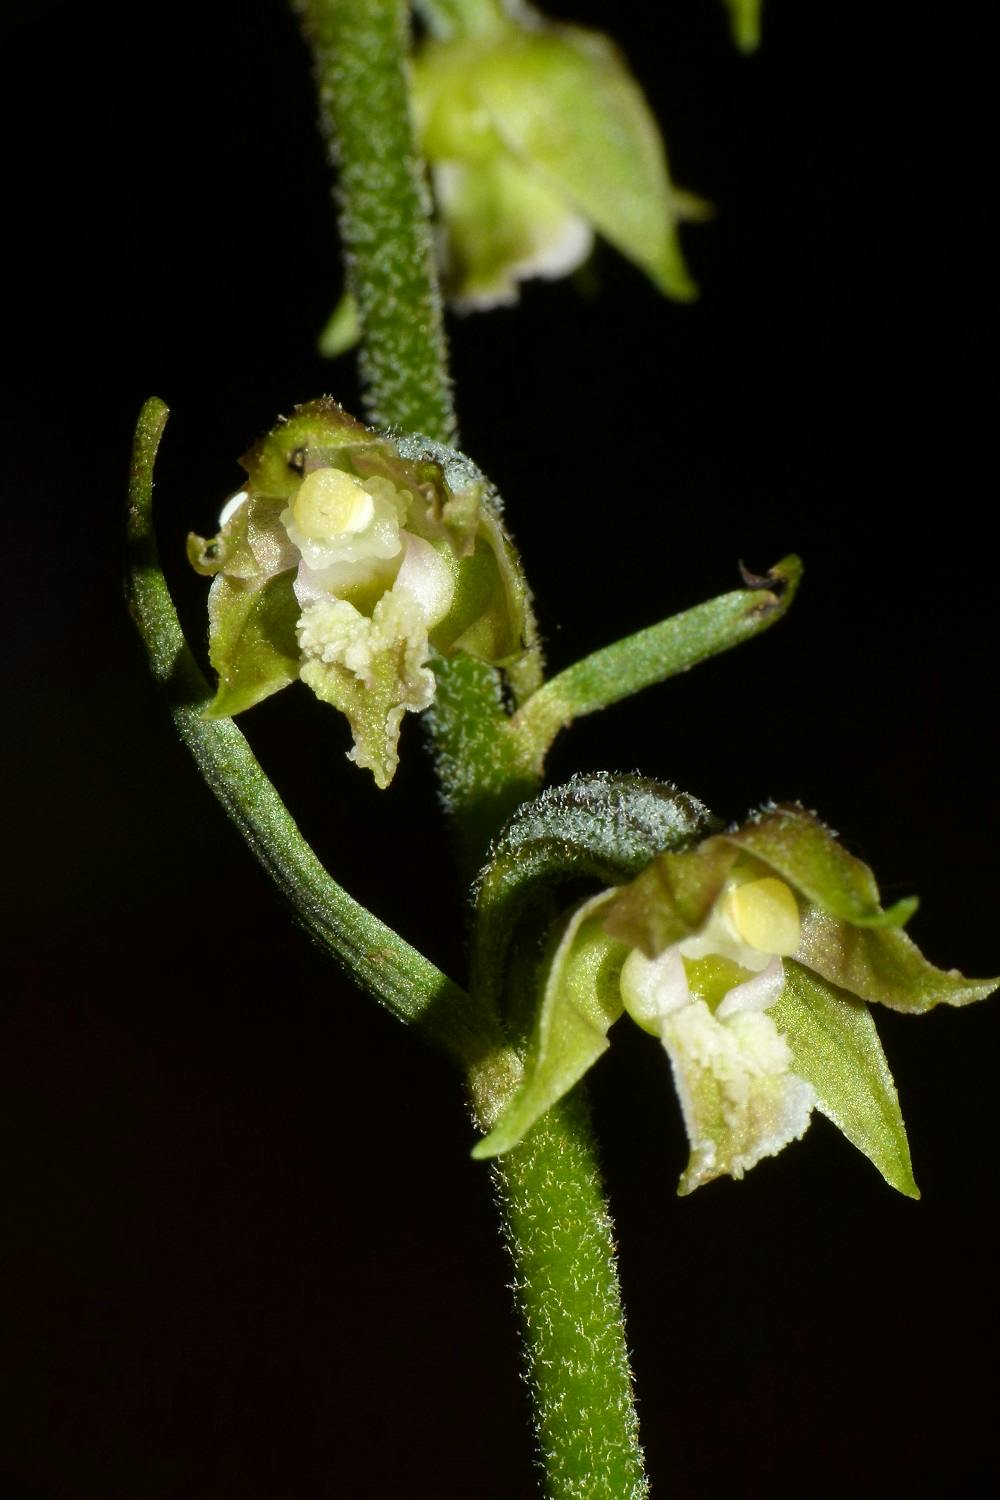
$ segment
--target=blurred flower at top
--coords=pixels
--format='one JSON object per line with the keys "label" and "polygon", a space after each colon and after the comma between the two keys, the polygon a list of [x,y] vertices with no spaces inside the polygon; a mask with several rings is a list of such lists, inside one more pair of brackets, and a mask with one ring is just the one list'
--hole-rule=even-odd
{"label": "blurred flower at top", "polygon": [[495,0],[426,0],[420,7],[431,34],[417,50],[412,63],[413,98],[420,142],[431,172],[438,219],[440,256],[449,299],[460,309],[480,309],[517,301],[519,282],[532,277],[556,278],[581,266],[599,234],[643,270],[665,295],[690,301],[697,293],[680,251],[676,225],[681,219],[705,217],[707,205],[671,185],[662,139],[646,100],[615,45],[602,34],[550,22],[525,5],[502,6]]}

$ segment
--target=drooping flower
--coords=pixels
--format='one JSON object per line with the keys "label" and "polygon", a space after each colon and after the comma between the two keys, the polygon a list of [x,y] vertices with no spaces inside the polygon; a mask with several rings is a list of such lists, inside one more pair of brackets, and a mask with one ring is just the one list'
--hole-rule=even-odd
{"label": "drooping flower", "polygon": [[625,1012],[661,1040],[670,1060],[692,1152],[679,1190],[686,1193],[724,1173],[735,1177],[804,1134],[814,1107],[826,1114],[899,1191],[917,1197],[898,1099],[868,1006],[873,1001],[904,1012],[921,1013],[940,1003],[963,1005],[990,994],[997,980],[971,980],[929,964],[902,929],[917,903],[905,900],[884,911],[871,869],[847,853],[817,818],[796,806],[770,807],[740,827],[655,859],[635,880],[590,899],[570,915],[560,935],[547,976],[520,1088],[476,1155],[489,1156],[509,1149],[581,1077],[606,1048],[608,1028]]}
{"label": "drooping flower", "polygon": [[597,233],[643,270],[666,295],[687,301],[697,294],[681,255],[676,226],[681,219],[705,217],[706,204],[672,187],[660,133],[645,98],[612,41],[598,33],[550,22],[525,4],[507,7],[484,1],[463,24],[457,21],[418,49],[412,64],[413,97],[420,145],[431,169],[446,284],[452,301],[462,309],[484,308],[517,301],[519,282],[531,277],[560,277],[576,269],[588,256]]}
{"label": "drooping flower", "polygon": [[349,719],[354,742],[350,755],[385,787],[396,770],[400,724],[405,712],[428,708],[434,696],[433,653],[464,650],[512,670],[532,671],[533,626],[527,592],[512,548],[501,527],[499,501],[483,475],[464,456],[420,436],[391,436],[365,428],[327,398],[301,407],[252,449],[243,461],[248,483],[225,504],[215,539],[189,538],[189,557],[197,570],[214,578],[209,596],[209,656],[220,677],[218,691],[207,712],[214,717],[236,715],[298,678]]}

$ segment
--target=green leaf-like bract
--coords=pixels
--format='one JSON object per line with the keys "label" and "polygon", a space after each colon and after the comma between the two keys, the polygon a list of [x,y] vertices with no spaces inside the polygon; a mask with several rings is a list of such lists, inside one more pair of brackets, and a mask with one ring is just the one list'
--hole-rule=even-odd
{"label": "green leaf-like bract", "polygon": [[555,736],[573,721],[618,702],[678,674],[771,628],[782,619],[796,596],[802,572],[801,560],[791,554],[745,587],[717,597],[595,651],[548,680],[511,719],[511,729],[520,742],[526,759],[540,771]]}

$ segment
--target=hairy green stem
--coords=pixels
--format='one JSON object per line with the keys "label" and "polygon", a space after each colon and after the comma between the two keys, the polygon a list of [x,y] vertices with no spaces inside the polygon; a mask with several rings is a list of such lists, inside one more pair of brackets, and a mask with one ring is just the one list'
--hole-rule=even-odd
{"label": "hairy green stem", "polygon": [[323,128],[336,174],[339,217],[349,284],[363,330],[360,358],[368,413],[372,421],[426,434],[443,442],[453,441],[456,425],[447,366],[441,298],[434,267],[427,186],[412,129],[405,72],[408,7],[400,0],[293,0],[313,53]]}
{"label": "hairy green stem", "polygon": [[427,718],[441,791],[453,828],[455,852],[461,878],[469,885],[485,861],[492,840],[521,803],[537,793],[540,777],[524,763],[504,708],[498,670],[466,654],[457,653],[452,657],[435,660],[436,696]]}
{"label": "hairy green stem", "polygon": [[607,1209],[584,1093],[579,1087],[547,1112],[522,1143],[494,1163],[493,1175],[514,1267],[514,1288],[524,1333],[526,1373],[534,1402],[536,1432],[550,1500],[638,1500],[648,1494],[620,1302],[613,1228]]}
{"label": "hairy green stem", "polygon": [[[610,1227],[601,1190],[595,1146],[581,1097],[567,1102],[494,1168],[506,1239],[513,1259],[547,1492],[552,1499],[627,1500],[646,1493]],[[369,412],[376,420],[451,441],[455,427],[441,326],[441,307],[431,254],[427,199],[413,137],[404,77],[405,7],[397,0],[296,0],[314,51],[323,119],[338,174],[341,228],[362,326],[361,366]],[[518,802],[535,790],[536,778],[502,748],[490,748],[501,711],[495,673],[463,669],[456,661],[438,674],[439,701],[432,724],[443,788],[462,836],[463,860],[468,870]],[[513,1084],[508,1058],[469,1075],[476,1116],[487,1125]]]}

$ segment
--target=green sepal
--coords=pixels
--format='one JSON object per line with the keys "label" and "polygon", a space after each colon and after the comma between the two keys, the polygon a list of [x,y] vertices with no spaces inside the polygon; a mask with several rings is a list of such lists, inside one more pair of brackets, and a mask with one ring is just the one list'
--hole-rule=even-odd
{"label": "green sepal", "polygon": [[606,935],[600,913],[610,896],[604,892],[577,908],[565,925],[547,971],[533,1035],[525,1059],[523,1080],[494,1128],[472,1151],[477,1160],[500,1155],[515,1146],[546,1111],[572,1088],[608,1048],[607,1032],[623,1011],[619,978],[628,947]]}
{"label": "green sepal", "polygon": [[353,444],[377,441],[377,435],[348,414],[333,398],[323,397],[299,406],[288,419],[283,419],[250,449],[240,461],[248,476],[248,486],[252,495],[288,502],[293,497],[303,474],[324,466],[348,466],[341,451]]}
{"label": "green sepal", "polygon": [[690,301],[697,293],[683,260],[676,231],[677,210],[659,131],[643,94],[612,43],[601,35],[568,26],[514,33],[506,44],[488,51],[476,75],[476,91],[504,145],[556,189],[617,249],[641,268],[667,296]]}
{"label": "green sepal", "polygon": [[[586,877],[608,883],[628,879],[664,846],[680,847],[702,835],[712,820],[697,799],[645,778],[598,773],[578,776],[524,804],[504,828],[477,883],[473,952],[473,993],[492,1008],[497,1004],[510,950],[524,920],[545,914],[557,888]],[[495,1155],[510,1148],[545,1111],[573,1086],[607,1047],[606,1032],[624,1009],[617,978],[628,948],[604,933],[600,912],[612,893],[605,893],[581,907],[565,925],[542,985],[541,1002],[532,1023],[522,1086],[491,1135],[475,1151],[476,1156]]]}
{"label": "green sepal", "polygon": [[737,865],[762,876],[772,871],[794,888],[807,914],[818,909],[829,913],[849,931],[875,929],[888,932],[907,919],[917,905],[914,899],[903,900],[883,912],[873,874],[865,864],[848,854],[817,818],[798,806],[768,807],[739,828],[714,836],[688,852],[662,854],[618,899],[608,915],[608,929],[652,957],[700,929]]}
{"label": "green sepal", "polygon": [[606,915],[607,930],[651,958],[695,932],[704,925],[723,887],[737,855],[715,837],[682,854],[665,853],[660,855],[630,884],[617,894]]}
{"label": "green sepal", "polygon": [[895,1087],[869,1007],[794,961],[786,960],[783,992],[768,1012],[791,1048],[794,1071],[814,1087],[818,1107],[859,1151],[868,1157],[888,1184],[907,1197],[920,1198],[913,1175],[908,1142]]}
{"label": "green sepal", "polygon": [[1000,983],[997,978],[968,979],[957,970],[942,970],[928,962],[907,934],[897,928],[856,927],[814,906],[803,913],[801,939],[795,957],[835,986],[847,990],[863,1000],[882,1004],[896,1011],[913,1014],[923,1013],[942,1003],[959,1007],[988,997]]}
{"label": "green sepal", "polygon": [[206,718],[230,717],[240,713],[299,678],[299,653],[295,630],[300,611],[293,589],[293,573],[287,572],[260,582],[246,582],[220,574],[214,579],[209,595],[209,657],[219,679],[215,696],[203,712]]}
{"label": "green sepal", "polygon": [[901,927],[917,908],[917,898],[904,898],[885,911],[881,908],[877,884],[870,868],[845,850],[833,833],[814,815],[797,804],[767,807],[738,829],[719,835],[721,840],[763,862],[793,887],[802,897],[856,927]]}

